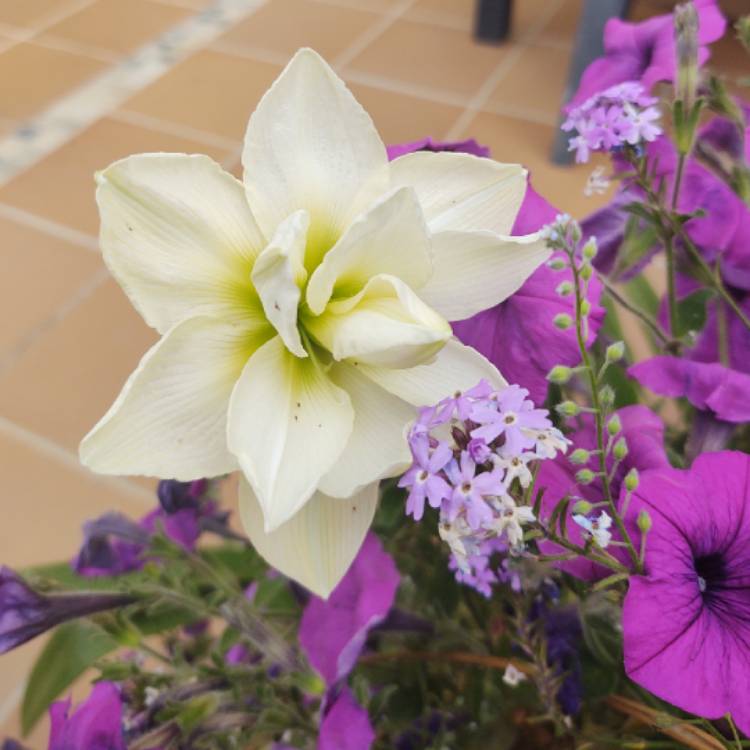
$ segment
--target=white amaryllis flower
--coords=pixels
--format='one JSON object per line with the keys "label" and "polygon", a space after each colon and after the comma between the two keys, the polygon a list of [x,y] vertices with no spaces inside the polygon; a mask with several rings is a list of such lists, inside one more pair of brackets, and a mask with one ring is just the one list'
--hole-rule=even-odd
{"label": "white amaryllis flower", "polygon": [[523,168],[458,153],[413,153],[388,163],[386,151],[368,115],[326,63],[312,50],[299,51],[263,98],[249,122],[243,152],[244,180],[238,181],[206,156],[143,154],[118,161],[98,175],[97,199],[101,216],[101,245],[106,264],[142,315],[163,337],[145,356],[106,415],[81,442],[81,461],[96,471],[188,480],[241,470],[241,514],[250,539],[271,565],[326,597],[347,570],[371,522],[377,501],[377,480],[403,472],[410,460],[403,433],[416,405],[435,402],[484,378],[502,386],[503,380],[489,361],[452,338],[448,320],[464,319],[510,296],[549,254],[539,236],[507,237],[527,187]]}

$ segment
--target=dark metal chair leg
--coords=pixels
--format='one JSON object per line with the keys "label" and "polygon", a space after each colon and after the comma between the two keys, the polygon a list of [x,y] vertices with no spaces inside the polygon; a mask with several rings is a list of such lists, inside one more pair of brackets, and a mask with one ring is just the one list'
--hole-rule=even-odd
{"label": "dark metal chair leg", "polygon": [[[566,104],[578,88],[583,72],[592,61],[604,53],[603,42],[603,33],[606,22],[613,17],[624,17],[627,13],[629,0],[586,0],[583,7],[577,31],[574,53],[569,70],[567,83],[561,105]],[[572,163],[573,155],[568,149],[569,134],[558,129],[553,149],[552,158],[554,163],[562,165]]]}
{"label": "dark metal chair leg", "polygon": [[497,43],[505,40],[509,33],[511,20],[512,0],[477,0],[475,23],[475,38],[480,41]]}

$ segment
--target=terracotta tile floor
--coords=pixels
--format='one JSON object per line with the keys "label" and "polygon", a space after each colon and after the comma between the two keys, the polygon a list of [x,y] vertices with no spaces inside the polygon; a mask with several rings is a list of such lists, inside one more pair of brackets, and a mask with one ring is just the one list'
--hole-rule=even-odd
{"label": "terracotta tile floor", "polygon": [[[561,208],[580,216],[597,206],[581,194],[589,168],[555,168],[548,159],[581,0],[517,0],[512,39],[500,47],[477,45],[470,35],[475,0],[247,0],[248,8],[257,8],[174,63],[156,80],[133,91],[14,174],[0,185],[0,254],[6,282],[0,300],[0,469],[3,480],[0,562],[17,567],[71,556],[77,546],[81,521],[110,507],[137,515],[153,502],[151,480],[97,478],[78,466],[75,447],[84,433],[104,411],[154,337],[107,275],[97,251],[93,173],[115,159],[137,151],[164,150],[208,153],[237,173],[241,140],[249,113],[293,51],[304,44],[315,47],[337,67],[376,122],[386,142],[408,141],[428,135],[438,138],[474,137],[491,146],[496,159],[523,162],[531,169],[537,188]],[[80,87],[123,65],[128,55],[203,12],[210,18],[215,0],[0,0],[0,153],[16,129],[31,130],[49,107],[63,103]],[[0,660],[0,736],[17,731],[16,709],[24,675],[39,645],[32,645]],[[744,74],[729,43],[717,56],[730,75]],[[42,729],[28,741],[32,748],[44,748]]]}

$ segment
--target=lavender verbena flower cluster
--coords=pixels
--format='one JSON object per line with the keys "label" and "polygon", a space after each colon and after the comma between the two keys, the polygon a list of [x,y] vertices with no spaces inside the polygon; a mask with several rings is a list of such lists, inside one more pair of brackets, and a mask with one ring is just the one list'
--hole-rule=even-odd
{"label": "lavender verbena flower cluster", "polygon": [[660,115],[659,109],[654,106],[658,100],[647,94],[640,83],[631,81],[618,84],[592,96],[581,104],[569,110],[567,118],[562,126],[563,130],[578,132],[569,142],[569,150],[575,150],[577,163],[587,162],[591,152],[606,152],[615,151],[627,145],[635,147],[645,142],[652,142],[663,132],[658,122]]}
{"label": "lavender verbena flower cluster", "polygon": [[493,569],[490,563],[494,554],[517,554],[523,550],[524,526],[535,520],[532,508],[520,501],[518,489],[525,490],[532,482],[531,464],[534,460],[553,458],[567,447],[568,441],[552,424],[546,410],[536,408],[528,398],[528,391],[514,384],[497,391],[483,379],[474,387],[422,410],[407,436],[414,462],[398,484],[409,489],[406,512],[418,521],[423,517],[425,502],[439,511],[439,529],[441,537],[451,548],[451,566],[458,580],[489,596],[492,584],[501,581],[520,584],[506,566]]}

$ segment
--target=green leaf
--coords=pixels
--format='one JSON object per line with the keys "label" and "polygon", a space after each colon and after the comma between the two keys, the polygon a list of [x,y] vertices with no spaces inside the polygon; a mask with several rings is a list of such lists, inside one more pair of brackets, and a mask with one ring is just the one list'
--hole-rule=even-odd
{"label": "green leaf", "polygon": [[649,282],[643,274],[638,274],[626,284],[626,296],[635,306],[652,317],[657,317],[659,306],[659,297]]}
{"label": "green leaf", "polygon": [[658,229],[651,224],[655,220],[641,204],[634,203],[625,208],[631,213],[636,213],[641,218],[646,218],[649,224],[645,225],[635,217],[628,222],[622,244],[619,251],[617,263],[612,275],[613,279],[617,279],[623,271],[636,265],[644,259],[659,242],[659,236]]}
{"label": "green leaf", "polygon": [[708,300],[713,296],[713,292],[708,289],[701,289],[678,301],[677,306],[677,314],[678,322],[676,334],[679,338],[690,331],[698,331],[702,329],[705,324],[707,312],[706,308]]}
{"label": "green leaf", "polygon": [[54,632],[35,664],[26,687],[21,710],[22,731],[25,737],[47,710],[50,704],[56,699],[82,674],[97,661],[118,647],[117,641],[108,635],[100,628],[89,621],[81,620],[64,624]]}

